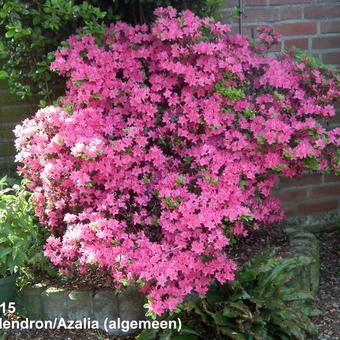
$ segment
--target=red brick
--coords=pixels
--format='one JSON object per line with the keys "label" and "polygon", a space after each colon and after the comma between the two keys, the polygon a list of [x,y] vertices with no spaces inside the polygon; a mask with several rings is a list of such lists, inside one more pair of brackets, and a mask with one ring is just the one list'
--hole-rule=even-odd
{"label": "red brick", "polygon": [[283,44],[281,43],[283,42],[278,42],[280,43],[275,44],[269,48],[271,49],[268,50],[268,52],[273,53],[277,52],[281,52]]}
{"label": "red brick", "polygon": [[245,6],[265,6],[267,2],[266,0],[245,0],[244,3]]}
{"label": "red brick", "polygon": [[332,53],[327,53],[322,55],[322,59],[323,63],[328,64],[340,64],[340,52],[330,52]]}
{"label": "red brick", "polygon": [[288,8],[282,8],[280,12],[280,16],[281,20],[300,19],[302,18],[302,11],[301,7],[290,7]]}
{"label": "red brick", "polygon": [[302,38],[298,38],[300,39],[293,39],[285,40],[284,43],[285,48],[287,48],[289,49],[293,47],[296,47],[303,50],[307,50],[308,48],[308,39]]}
{"label": "red brick", "polygon": [[286,216],[290,217],[299,215],[298,212],[296,205],[291,205],[287,206],[284,206],[284,209]]}
{"label": "red brick", "polygon": [[232,25],[231,28],[231,33],[234,34],[238,34],[239,32],[239,26],[237,25]]}
{"label": "red brick", "polygon": [[226,0],[225,3],[224,7],[227,8],[232,8],[234,6],[238,6],[239,3],[238,0]]}
{"label": "red brick", "polygon": [[[247,26],[243,27],[243,33],[241,34],[248,36],[248,37],[252,37],[254,36],[255,28],[252,26]],[[231,32],[234,34],[238,34],[240,33],[238,25],[232,25],[231,28]]]}
{"label": "red brick", "polygon": [[292,179],[286,178],[280,178],[280,187],[283,188],[299,187],[304,186],[314,185],[321,184],[321,179],[322,179],[321,175],[304,175],[304,176],[296,178],[290,178]]}
{"label": "red brick", "polygon": [[246,26],[244,27],[243,28],[243,35],[246,35],[250,37],[255,37],[256,33],[256,27],[254,26]]}
{"label": "red brick", "polygon": [[327,174],[329,175],[324,175],[324,182],[328,183],[331,182],[340,182],[340,176],[337,176],[333,174]]}
{"label": "red brick", "polygon": [[283,201],[288,202],[296,200],[307,197],[307,191],[302,189],[295,190],[293,189],[289,189],[291,190],[287,190],[279,191],[276,196]]}
{"label": "red brick", "polygon": [[275,9],[271,8],[251,9],[245,8],[244,13],[244,22],[249,23],[267,22],[271,22],[279,20],[279,11]]}
{"label": "red brick", "polygon": [[311,202],[301,203],[298,207],[299,214],[303,215],[308,214],[312,214],[325,212],[337,209],[338,208],[338,204],[337,200],[333,199],[329,199],[327,200],[323,200]]}
{"label": "red brick", "polygon": [[323,22],[320,24],[321,32],[324,33],[335,33],[339,32],[340,34],[340,20],[336,21],[331,21]]}
{"label": "red brick", "polygon": [[309,7],[304,8],[304,15],[305,19],[313,19],[330,18],[339,17],[340,15],[340,5],[333,5],[325,4],[327,5],[321,4],[320,5]]}
{"label": "red brick", "polygon": [[222,12],[221,15],[221,19],[224,23],[225,22],[230,25],[234,24],[236,25],[238,24],[238,20],[232,17],[232,12],[229,10]]}
{"label": "red brick", "polygon": [[288,23],[286,24],[274,25],[274,29],[279,32],[284,36],[295,36],[302,35],[315,34],[316,32],[316,23]]}
{"label": "red brick", "polygon": [[282,47],[283,45],[280,41],[279,43],[272,46],[270,48],[268,51],[271,52],[280,52],[282,51]]}
{"label": "red brick", "polygon": [[270,4],[274,5],[278,5],[295,4],[301,4],[310,3],[311,0],[270,0]]}
{"label": "red brick", "polygon": [[337,48],[340,46],[340,35],[338,36],[322,37],[313,39],[312,44],[312,48],[315,49]]}
{"label": "red brick", "polygon": [[321,53],[312,53],[313,56],[321,61],[322,55]]}
{"label": "red brick", "polygon": [[314,188],[310,189],[310,197],[314,197],[331,196],[339,196],[340,198],[340,184],[334,184],[332,185],[324,185],[317,188]]}

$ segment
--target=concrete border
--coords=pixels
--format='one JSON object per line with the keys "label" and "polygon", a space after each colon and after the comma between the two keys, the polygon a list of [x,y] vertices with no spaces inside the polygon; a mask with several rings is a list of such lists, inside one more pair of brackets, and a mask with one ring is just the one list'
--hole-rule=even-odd
{"label": "concrete border", "polygon": [[283,224],[283,228],[288,234],[293,233],[298,231],[302,231],[310,233],[329,232],[335,231],[340,229],[340,210],[335,212],[330,212],[317,215],[309,215],[296,217],[292,217],[286,218]]}
{"label": "concrete border", "polygon": [[[31,320],[53,320],[56,318],[63,318],[66,322],[70,320],[75,321],[81,321],[88,318],[93,321],[98,321],[100,330],[105,331],[104,323],[106,319],[116,321],[120,318],[120,320],[136,321],[145,320],[146,309],[142,306],[146,303],[146,298],[134,287],[127,288],[121,291],[107,290],[93,291],[69,290],[51,286],[49,287],[43,284],[35,284],[35,285],[24,287],[18,294],[16,302],[20,313]],[[130,335],[136,332],[135,330],[125,332],[121,328],[112,330],[108,334],[116,336],[125,336]]]}
{"label": "concrete border", "polygon": [[289,250],[287,255],[292,257],[297,256],[306,256],[312,258],[312,262],[309,264],[295,269],[294,276],[290,284],[294,287],[307,292],[311,293],[312,296],[316,297],[318,291],[320,276],[320,256],[319,241],[316,236],[312,233],[304,231],[296,231],[288,234],[289,238]]}

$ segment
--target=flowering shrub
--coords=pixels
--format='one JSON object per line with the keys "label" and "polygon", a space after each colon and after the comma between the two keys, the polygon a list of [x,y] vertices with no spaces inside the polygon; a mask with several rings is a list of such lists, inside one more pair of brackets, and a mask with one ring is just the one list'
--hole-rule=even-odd
{"label": "flowering shrub", "polygon": [[20,169],[30,181],[29,188],[33,191],[37,214],[42,222],[48,225],[53,234],[46,243],[46,252],[54,264],[66,271],[75,270],[84,271],[93,266],[110,270],[117,285],[136,280],[150,297],[150,308],[159,315],[166,310],[174,310],[187,294],[194,290],[203,295],[212,281],[216,278],[221,284],[234,278],[235,263],[226,257],[225,251],[231,235],[247,235],[247,229],[282,220],[283,214],[279,202],[271,193],[278,172],[289,177],[298,175],[306,168],[322,171],[340,170],[335,151],[339,145],[339,128],[328,132],[321,126],[322,120],[333,116],[335,112],[332,103],[339,94],[338,81],[330,70],[310,66],[307,59],[297,62],[288,54],[273,58],[261,53],[279,38],[270,30],[261,27],[262,44],[253,47],[245,37],[228,34],[230,27],[209,19],[200,19],[188,10],[179,15],[171,8],[156,10],[158,18],[151,28],[117,23],[108,28],[102,44],[98,45],[92,36],[70,37],[68,47],[57,52],[52,68],[67,78],[67,95],[57,107],[48,107],[37,112],[35,116],[16,128],[18,160],[25,165]]}
{"label": "flowering shrub", "polygon": [[313,297],[309,292],[293,287],[294,276],[313,262],[313,258],[302,256],[280,258],[274,250],[260,253],[243,265],[241,270],[237,272],[234,281],[221,285],[215,282],[211,284],[207,293],[201,297],[193,294],[172,313],[164,313],[162,319],[168,321],[182,319],[182,327],[181,331],[168,329],[164,330],[150,329],[142,331],[135,339],[139,340],[178,339],[202,340],[209,339],[266,339],[270,340],[277,339],[288,339],[301,340],[316,334],[316,329],[309,317],[318,314],[317,310],[306,304],[306,300],[312,301]]}
{"label": "flowering shrub", "polygon": [[191,9],[202,15],[216,16],[220,7],[224,4],[224,0],[197,0],[193,1],[163,0],[108,1],[88,0],[43,0],[39,1],[25,0],[6,0],[0,2],[0,80],[8,78],[9,91],[23,99],[34,96],[33,101],[41,99],[40,105],[46,106],[46,103],[50,103],[59,95],[57,89],[63,88],[64,84],[59,77],[49,72],[50,61],[54,58],[54,51],[59,46],[64,46],[64,41],[72,34],[79,32],[78,28],[81,27],[81,31],[98,37],[102,36],[105,29],[105,23],[120,19],[132,23],[148,23],[153,16],[153,10],[160,6],[171,5],[179,9]]}

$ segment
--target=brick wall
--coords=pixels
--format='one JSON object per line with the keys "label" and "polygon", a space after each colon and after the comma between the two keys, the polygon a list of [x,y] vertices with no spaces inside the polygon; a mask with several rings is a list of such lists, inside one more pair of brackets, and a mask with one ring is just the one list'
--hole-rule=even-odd
{"label": "brick wall", "polygon": [[13,131],[12,131],[17,123],[31,115],[34,111],[36,107],[31,102],[19,100],[17,96],[8,93],[8,86],[6,81],[0,81],[0,176],[5,174],[14,176],[15,172],[14,160],[15,150],[13,141],[14,137]]}
{"label": "brick wall", "polygon": [[[254,37],[256,27],[260,25],[270,25],[281,34],[281,43],[274,51],[282,51],[286,48],[296,47],[309,52],[320,58],[325,64],[334,64],[340,68],[340,0],[243,0],[242,22],[243,33]],[[277,194],[281,199],[289,219],[302,221],[308,223],[321,223],[322,216],[331,216],[335,219],[340,218],[340,176],[306,174],[304,177],[296,179],[279,179]],[[231,23],[234,32],[239,32],[239,22],[230,19],[231,8],[239,5],[239,0],[226,0],[225,6],[222,10],[222,17],[225,22]],[[330,127],[340,126],[340,113],[330,123]]]}
{"label": "brick wall", "polygon": [[[278,46],[278,50],[295,46],[312,53],[320,58],[324,63],[340,65],[340,0],[243,0],[243,29],[245,34],[252,35],[255,27],[264,24],[271,25],[282,35],[282,44]],[[239,0],[226,0],[226,4],[222,12],[223,20],[230,22],[230,18],[231,8],[239,4]],[[239,26],[234,22],[233,28],[236,32]]]}

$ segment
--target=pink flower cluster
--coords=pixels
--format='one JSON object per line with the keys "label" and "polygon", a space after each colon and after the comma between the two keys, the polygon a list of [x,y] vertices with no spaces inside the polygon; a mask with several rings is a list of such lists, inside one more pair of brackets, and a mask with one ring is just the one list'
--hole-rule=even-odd
{"label": "pink flower cluster", "polygon": [[257,43],[256,50],[259,52],[265,52],[269,50],[269,48],[280,42],[280,35],[279,33],[274,31],[272,27],[268,26],[261,26],[257,27],[258,37],[261,43]]}
{"label": "pink flower cluster", "polygon": [[108,28],[102,43],[98,44],[92,36],[70,37],[68,47],[58,51],[51,68],[67,78],[67,95],[58,106],[51,106],[38,111],[35,116],[16,128],[17,160],[24,164],[21,170],[30,181],[29,188],[33,191],[37,214],[52,232],[45,249],[52,262],[63,270],[86,271],[89,267],[109,270],[117,283],[138,281],[150,298],[152,310],[158,314],[174,309],[190,292],[205,293],[210,283],[216,279],[221,283],[233,279],[236,265],[226,254],[230,235],[246,235],[249,228],[278,221],[284,217],[279,202],[271,193],[278,172],[287,177],[299,175],[306,168],[325,171],[339,169],[336,153],[340,134],[339,129],[327,132],[320,123],[335,114],[332,103],[339,95],[337,79],[331,71],[310,66],[308,62],[297,62],[288,54],[277,58],[260,55],[245,37],[228,34],[230,27],[209,19],[200,19],[188,10],[178,15],[173,8],[161,8],[156,11],[157,18],[152,27],[132,26],[119,22]]}

